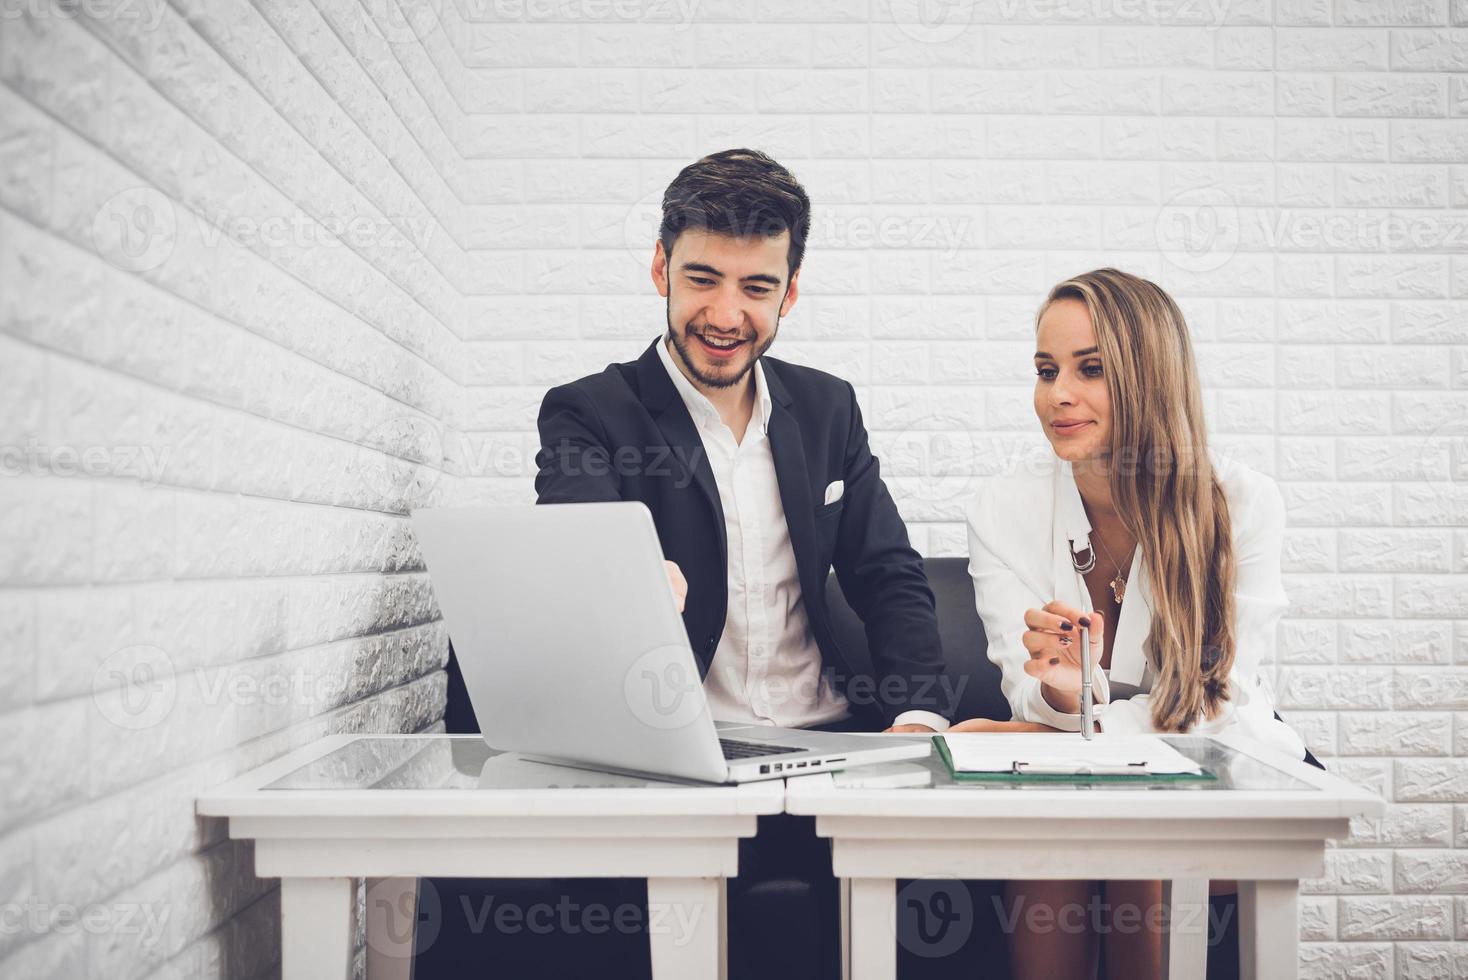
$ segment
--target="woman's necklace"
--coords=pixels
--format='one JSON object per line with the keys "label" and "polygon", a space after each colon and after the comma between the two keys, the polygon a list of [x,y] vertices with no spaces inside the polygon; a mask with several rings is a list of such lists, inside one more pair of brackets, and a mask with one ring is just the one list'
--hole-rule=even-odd
{"label": "woman's necklace", "polygon": [[1124,600],[1126,581],[1122,573],[1122,567],[1120,563],[1115,561],[1105,543],[1097,532],[1096,536],[1106,554],[1108,559],[1116,567],[1116,574],[1108,584],[1112,591],[1116,603],[1119,607]]}

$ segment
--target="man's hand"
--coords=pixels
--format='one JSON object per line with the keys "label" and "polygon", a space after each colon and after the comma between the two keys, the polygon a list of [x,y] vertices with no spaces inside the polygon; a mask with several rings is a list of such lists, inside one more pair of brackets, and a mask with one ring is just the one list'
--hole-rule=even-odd
{"label": "man's hand", "polygon": [[688,588],[688,584],[678,565],[671,561],[665,560],[665,564],[670,587],[676,602],[677,608],[681,614],[684,610]]}
{"label": "man's hand", "polygon": [[926,725],[915,723],[909,723],[905,724],[892,726],[884,730],[885,733],[936,734],[936,730]]}
{"label": "man's hand", "polygon": [[1038,723],[1018,721],[1008,721],[1004,722],[987,719],[971,719],[950,726],[949,732],[983,732],[987,733],[1010,732],[1050,733],[1058,730],[1046,725]]}

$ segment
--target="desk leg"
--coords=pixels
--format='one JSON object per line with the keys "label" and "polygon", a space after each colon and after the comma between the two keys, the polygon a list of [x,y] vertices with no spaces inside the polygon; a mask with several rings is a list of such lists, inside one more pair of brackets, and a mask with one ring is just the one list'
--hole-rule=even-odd
{"label": "desk leg", "polygon": [[841,974],[842,980],[852,980],[851,954],[851,879],[847,878],[838,878],[839,898]]}
{"label": "desk leg", "polygon": [[366,973],[368,980],[411,980],[414,948],[418,918],[418,897],[419,879],[410,877],[370,879],[366,881],[365,913],[366,917]]}
{"label": "desk leg", "polygon": [[1240,880],[1238,893],[1240,980],[1281,980],[1298,976],[1298,880],[1274,880],[1246,881]]}
{"label": "desk leg", "polygon": [[1208,879],[1176,879],[1163,881],[1163,905],[1170,910],[1170,926],[1163,938],[1164,959],[1168,980],[1203,980],[1206,974],[1209,904]]}
{"label": "desk leg", "polygon": [[897,948],[895,903],[896,899],[895,878],[853,878],[850,882],[850,956],[852,980],[896,980],[896,966]]}
{"label": "desk leg", "polygon": [[718,881],[718,889],[716,922],[718,930],[718,980],[727,980],[728,968],[728,941],[729,937],[728,920],[728,898],[727,893],[728,879],[720,877]]}
{"label": "desk leg", "polygon": [[346,878],[288,878],[281,878],[282,958],[281,980],[346,980],[351,976],[353,916],[355,901],[355,880]]}
{"label": "desk leg", "polygon": [[726,905],[727,880],[721,877],[705,878],[648,878],[649,940],[653,980],[684,980],[695,977],[724,978],[727,970]]}

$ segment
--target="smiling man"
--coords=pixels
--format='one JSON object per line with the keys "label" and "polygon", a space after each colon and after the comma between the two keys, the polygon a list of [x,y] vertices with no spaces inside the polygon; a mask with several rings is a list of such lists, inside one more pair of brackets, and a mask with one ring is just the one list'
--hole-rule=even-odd
{"label": "smiling man", "polygon": [[[664,193],[662,223],[651,261],[651,280],[666,301],[666,327],[639,358],[549,391],[540,410],[539,503],[639,500],[651,510],[715,720],[837,730],[928,732],[946,730],[953,705],[945,680],[932,591],[872,453],[852,385],[825,372],[777,360],[766,355],[798,297],[800,268],[810,224],[810,199],[791,173],[762,152],[732,148],[685,167]],[[761,817],[759,836],[741,847],[740,877],[731,886],[731,977],[829,976],[837,967],[836,893],[828,849],[807,817]],[[852,663],[837,645],[824,594],[832,567],[848,603],[864,621],[872,662]],[[780,905],[803,887],[815,892],[814,907]],[[760,921],[783,934],[777,949],[762,941]],[[759,887],[781,879],[806,882],[791,889]],[[815,929],[787,930],[808,915],[820,923]]]}
{"label": "smiling man", "polygon": [[[926,732],[946,728],[942,661],[931,590],[870,449],[853,388],[833,375],[766,356],[799,293],[799,274],[810,223],[810,201],[792,174],[762,152],[736,148],[708,156],[683,169],[664,194],[662,223],[651,263],[651,279],[666,303],[666,329],[638,359],[549,391],[541,408],[537,487],[539,503],[640,500],[651,509],[715,719],[803,727]],[[849,604],[864,620],[874,663],[847,663],[833,636],[823,589],[832,566]]]}

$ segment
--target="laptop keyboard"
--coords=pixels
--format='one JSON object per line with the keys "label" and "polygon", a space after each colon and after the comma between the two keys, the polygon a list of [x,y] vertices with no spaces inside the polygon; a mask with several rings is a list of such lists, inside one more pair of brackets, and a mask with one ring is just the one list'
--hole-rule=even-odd
{"label": "laptop keyboard", "polygon": [[804,749],[777,746],[764,743],[747,742],[738,740],[721,738],[720,743],[724,757],[728,759],[737,759],[793,753]]}

